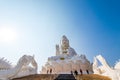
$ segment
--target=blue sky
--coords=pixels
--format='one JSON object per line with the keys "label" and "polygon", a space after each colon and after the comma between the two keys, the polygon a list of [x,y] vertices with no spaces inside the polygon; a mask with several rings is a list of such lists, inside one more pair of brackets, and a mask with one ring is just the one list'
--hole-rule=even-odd
{"label": "blue sky", "polygon": [[118,0],[69,0],[4,0],[0,0],[0,30],[2,26],[3,27],[14,29],[15,33],[16,31],[17,38],[15,41],[10,44],[0,42],[0,57],[5,57],[9,60],[15,64],[22,55],[25,54],[33,55],[34,54],[37,61],[40,67],[46,62],[48,57],[55,55],[55,45],[60,43],[60,38],[61,40],[62,35],[66,35],[70,41],[70,45],[75,49],[78,54],[85,54],[87,57],[91,62],[93,61],[93,57],[99,54],[102,54],[110,64],[111,65],[113,66],[115,62],[119,59],[120,59],[120,24],[120,7],[119,3],[120,3]]}

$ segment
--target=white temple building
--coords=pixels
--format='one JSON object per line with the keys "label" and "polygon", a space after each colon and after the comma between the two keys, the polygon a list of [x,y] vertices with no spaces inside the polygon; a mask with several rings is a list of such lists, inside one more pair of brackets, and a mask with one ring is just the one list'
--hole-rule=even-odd
{"label": "white temple building", "polygon": [[78,55],[74,49],[70,46],[69,41],[65,35],[63,36],[62,37],[62,38],[60,42],[60,45],[57,44],[56,47],[56,55],[54,56],[49,57],[48,60],[44,66],[42,66],[42,70],[39,72],[42,74],[46,74],[51,72],[53,74],[69,74],[72,72],[70,71],[74,71],[77,70],[78,72],[79,73],[80,73],[80,69],[82,70],[83,74],[86,74],[86,70],[88,70],[90,74],[91,72],[92,74],[92,64],[88,60],[85,55],[81,54],[83,55]]}

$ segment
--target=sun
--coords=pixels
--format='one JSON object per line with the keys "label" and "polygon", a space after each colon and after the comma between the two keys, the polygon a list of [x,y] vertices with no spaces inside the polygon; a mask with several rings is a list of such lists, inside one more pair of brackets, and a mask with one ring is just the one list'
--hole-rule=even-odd
{"label": "sun", "polygon": [[11,28],[0,28],[0,42],[7,42],[5,43],[14,42],[16,39],[17,35],[15,30]]}

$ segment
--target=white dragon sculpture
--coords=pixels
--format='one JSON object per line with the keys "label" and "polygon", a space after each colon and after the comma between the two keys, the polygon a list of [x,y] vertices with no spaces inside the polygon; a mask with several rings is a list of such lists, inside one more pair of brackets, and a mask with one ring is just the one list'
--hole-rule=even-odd
{"label": "white dragon sculpture", "polygon": [[[34,58],[34,56],[24,55],[23,55],[19,60],[16,66],[13,67],[6,59],[2,58],[0,60],[0,80],[7,80],[15,78],[24,76],[32,74],[37,74],[37,67],[38,69],[37,64]],[[31,63],[32,66],[30,66]]]}
{"label": "white dragon sculpture", "polygon": [[[111,78],[113,80],[120,80],[120,62],[117,62],[115,66],[112,68],[108,65],[105,59],[100,55],[99,55],[95,57],[94,56],[93,66],[93,70],[94,74],[97,74],[107,76]],[[102,65],[100,66],[98,66],[98,62],[99,60]],[[98,61],[97,62],[97,60],[98,60]]]}

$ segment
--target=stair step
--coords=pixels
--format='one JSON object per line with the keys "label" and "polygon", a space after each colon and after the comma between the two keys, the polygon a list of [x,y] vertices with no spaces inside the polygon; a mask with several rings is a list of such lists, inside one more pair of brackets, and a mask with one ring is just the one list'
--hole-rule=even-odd
{"label": "stair step", "polygon": [[69,74],[61,74],[54,80],[76,80],[74,76],[75,75]]}

